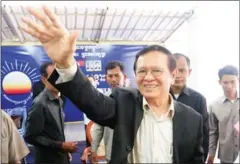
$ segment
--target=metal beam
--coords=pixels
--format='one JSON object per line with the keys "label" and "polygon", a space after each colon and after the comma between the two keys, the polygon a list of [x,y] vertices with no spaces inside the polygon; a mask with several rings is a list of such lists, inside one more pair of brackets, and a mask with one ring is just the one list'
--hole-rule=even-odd
{"label": "metal beam", "polygon": [[[74,13],[69,13],[66,15],[71,16],[72,15],[73,16],[76,14]],[[76,15],[80,16],[84,16],[84,13],[79,13]],[[13,13],[18,15],[23,13],[18,12],[15,12]],[[151,15],[146,15],[142,16],[144,19],[144,17],[148,17],[152,15],[150,14]],[[57,14],[60,16],[65,16],[65,14]],[[88,14],[88,16],[94,16],[95,14]],[[130,15],[125,15],[125,17],[131,17],[131,13]],[[116,16],[122,16],[122,14],[116,14]],[[165,16],[164,17],[170,18],[173,16]],[[113,14],[109,14],[111,15],[107,15],[110,16],[115,16]],[[31,15],[27,13],[26,16],[30,16]],[[99,16],[102,14],[96,14],[99,15]],[[140,15],[135,15],[138,16]],[[179,18],[181,17],[176,17]]]}
{"label": "metal beam", "polygon": [[3,8],[3,17],[6,23],[11,31],[13,35],[14,37],[14,35],[18,37],[22,44],[24,40],[23,35],[23,33],[21,36],[21,32],[23,31],[17,29],[17,28],[21,29],[20,28],[15,15],[13,14],[13,10],[9,5],[9,8],[7,8],[7,6]]}
{"label": "metal beam", "polygon": [[[163,31],[170,31],[173,29],[159,29],[155,30],[153,29],[147,30],[149,29],[134,29],[134,31],[160,31],[158,32]],[[110,30],[123,30],[130,31],[133,29],[124,29],[122,28],[118,29],[114,28]],[[83,28],[69,28],[69,30],[83,30]],[[85,30],[99,30],[99,28],[85,28]],[[103,28],[103,30],[107,30],[110,28]]]}
{"label": "metal beam", "polygon": [[162,12],[162,11],[157,15],[156,15],[151,24],[153,25],[149,26],[149,28],[148,28],[146,33],[143,35],[142,40],[144,40],[145,36],[151,31],[153,31],[151,29],[154,24],[155,23],[156,23],[158,18],[161,16]]}
{"label": "metal beam", "polygon": [[86,7],[84,17],[83,29],[82,34],[82,39],[84,39],[85,30],[87,17],[88,9]]}
{"label": "metal beam", "polygon": [[[112,19],[110,25],[107,30],[107,35],[106,33],[105,39],[107,40],[109,33],[113,23],[113,21],[116,15],[117,11],[115,8],[115,11],[112,17]],[[108,16],[109,16],[109,15],[108,14]]]}
{"label": "metal beam", "polygon": [[74,8],[75,12],[75,22],[74,29],[78,28],[77,27],[77,22],[78,18],[77,20],[78,14],[77,16],[78,12],[77,7]]}
{"label": "metal beam", "polygon": [[[163,18],[154,29],[151,33],[150,36],[151,36],[154,30],[155,32],[158,28],[164,21],[167,17],[162,16],[164,17]],[[168,16],[171,12],[170,11],[165,15]]]}
{"label": "metal beam", "polygon": [[135,29],[135,28],[142,17],[143,13],[143,9],[141,13],[138,18],[138,19],[135,24],[131,30],[131,32],[129,33],[127,37],[125,37],[125,39],[130,40],[130,37],[133,32]]}
{"label": "metal beam", "polygon": [[[178,12],[174,14],[174,18],[173,16],[170,21],[163,27],[163,29],[167,29],[165,28],[174,20],[175,16],[177,16],[179,12]],[[153,40],[155,40],[155,37],[157,41],[159,39],[157,38],[161,38],[161,36],[163,32],[162,30],[157,37],[156,35]]]}
{"label": "metal beam", "polygon": [[[144,24],[143,25],[143,29],[144,29],[144,25],[145,27],[148,22],[150,17],[154,17],[152,16],[154,11],[152,9],[151,13],[153,13],[148,17],[147,18]],[[137,39],[137,38],[141,38],[141,35],[139,35],[138,36],[135,41],[139,40],[138,41],[141,39]],[[138,32],[140,33],[138,34],[142,33],[140,32],[145,30],[142,30]],[[143,35],[144,35],[144,34],[143,33]]]}
{"label": "metal beam", "polygon": [[4,39],[7,39],[6,35],[4,30],[2,28],[2,37],[3,39],[1,41]]}
{"label": "metal beam", "polygon": [[64,10],[65,20],[65,27],[68,31],[68,21],[67,8],[68,7],[64,6]]}
{"label": "metal beam", "polygon": [[98,44],[99,42],[100,41],[103,28],[105,22],[106,16],[107,13],[109,8],[107,7],[103,16],[102,15],[103,19],[102,17],[102,23],[100,29],[99,35],[96,41]]}
{"label": "metal beam", "polygon": [[125,15],[126,11],[126,9],[125,9],[121,17],[117,27],[113,35],[116,35],[117,31],[118,31],[122,21]]}
{"label": "metal beam", "polygon": [[135,8],[129,19],[124,28],[124,31],[123,29],[120,37],[122,37],[124,32],[125,32],[127,28],[133,17],[133,16],[135,13],[135,11],[136,13]]}
{"label": "metal beam", "polygon": [[178,23],[175,24],[177,25],[173,30],[167,37],[162,40],[160,40],[164,43],[179,29],[183,24],[184,23],[192,17],[194,13],[194,10],[191,10],[190,12],[186,14],[187,13],[182,14],[184,15],[182,16],[186,18],[183,18],[183,20],[180,19]]}
{"label": "metal beam", "polygon": [[92,30],[90,35],[92,36],[90,37],[91,41],[93,41],[95,40],[91,38],[94,38],[93,34],[94,26],[95,28],[96,19],[97,14],[98,15],[102,15],[97,13],[99,12],[96,12],[99,10],[96,8],[93,21],[93,25]]}

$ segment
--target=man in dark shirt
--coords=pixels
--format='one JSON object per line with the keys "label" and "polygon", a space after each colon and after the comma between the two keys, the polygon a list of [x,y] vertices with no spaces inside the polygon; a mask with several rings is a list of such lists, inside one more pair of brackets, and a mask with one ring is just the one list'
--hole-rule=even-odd
{"label": "man in dark shirt", "polygon": [[[43,82],[43,78],[41,78],[41,80],[33,84],[32,89],[33,97],[32,95],[32,100],[36,99],[34,98],[36,97],[44,90],[45,86],[45,84]],[[40,73],[41,75],[45,74],[45,72],[48,66],[53,66],[53,63],[51,62],[45,62],[47,63],[43,63],[40,67]],[[60,95],[61,98],[63,102],[63,106],[64,106],[66,102],[66,98],[62,95]]]}
{"label": "man in dark shirt", "polygon": [[207,106],[205,97],[198,92],[186,86],[187,80],[192,70],[190,67],[190,59],[186,56],[182,54],[178,53],[175,53],[174,55],[176,59],[176,63],[177,75],[175,81],[175,82],[171,87],[170,92],[174,99],[183,103],[184,104],[189,106],[196,110],[196,111],[202,115],[203,119],[203,141],[204,157],[205,162],[208,154],[209,136],[208,114],[207,110]]}
{"label": "man in dark shirt", "polygon": [[75,152],[77,149],[77,144],[74,142],[65,142],[64,129],[64,118],[62,109],[63,107],[63,101],[61,100],[59,91],[48,82],[47,78],[50,76],[54,69],[53,63],[46,63],[41,66],[45,69],[41,71],[42,81],[45,85],[45,89],[40,93],[38,95],[33,101],[31,108],[28,113],[26,124],[26,132],[24,137],[27,142],[35,146],[35,164],[49,163],[66,164],[70,164],[69,153]]}

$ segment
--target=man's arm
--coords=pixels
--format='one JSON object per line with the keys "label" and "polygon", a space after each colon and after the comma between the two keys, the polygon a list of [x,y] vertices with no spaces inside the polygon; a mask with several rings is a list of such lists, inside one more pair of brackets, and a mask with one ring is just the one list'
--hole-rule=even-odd
{"label": "man's arm", "polygon": [[[114,98],[106,96],[98,91],[89,81],[75,62],[70,68],[66,69],[56,69],[49,78],[49,82],[57,88],[61,93],[67,97],[82,111],[86,114],[88,118],[99,124],[103,126],[108,126],[113,128],[115,124],[115,107],[116,103]],[[112,95],[113,97],[117,96],[114,92]]]}
{"label": "man's arm", "polygon": [[37,103],[33,103],[33,104],[28,114],[26,124],[26,130],[25,135],[24,137],[27,142],[33,145],[37,146],[52,147],[50,148],[62,149],[62,142],[58,141],[55,141],[44,136],[42,136],[42,134],[44,127],[45,120],[44,117],[44,106],[41,104]]}
{"label": "man's arm", "polygon": [[212,110],[212,106],[210,106],[209,109],[209,157],[214,157],[216,152],[217,146],[219,135],[218,124],[218,120]]}
{"label": "man's arm", "polygon": [[204,151],[202,146],[203,140],[203,122],[202,117],[198,117],[200,118],[199,121],[198,131],[198,135],[197,139],[194,153],[193,158],[194,159],[190,162],[192,163],[196,163],[203,164],[204,162],[204,154],[203,150]]}
{"label": "man's arm", "polygon": [[91,149],[92,152],[97,152],[98,148],[103,137],[104,131],[104,127],[100,125],[95,123],[94,126],[92,138]]}
{"label": "man's arm", "polygon": [[201,99],[200,110],[203,120],[203,141],[204,157],[204,161],[206,161],[208,155],[209,143],[209,120],[208,120],[209,118],[207,110],[207,105],[206,100],[203,96]]}

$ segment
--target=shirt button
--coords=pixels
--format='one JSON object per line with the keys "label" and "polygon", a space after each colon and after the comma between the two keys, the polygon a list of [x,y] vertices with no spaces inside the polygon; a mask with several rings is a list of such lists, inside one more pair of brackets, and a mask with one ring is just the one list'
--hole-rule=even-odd
{"label": "shirt button", "polygon": [[126,149],[127,151],[131,151],[131,147],[129,146],[127,146]]}
{"label": "shirt button", "polygon": [[238,147],[238,145],[235,145],[235,147]]}

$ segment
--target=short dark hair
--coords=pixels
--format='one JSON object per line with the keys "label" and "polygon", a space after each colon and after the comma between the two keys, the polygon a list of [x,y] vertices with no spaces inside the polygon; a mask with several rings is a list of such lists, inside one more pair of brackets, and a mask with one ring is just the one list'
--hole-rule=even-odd
{"label": "short dark hair", "polygon": [[51,62],[46,62],[44,63],[40,66],[40,72],[41,76],[46,77],[48,77],[47,69],[48,67],[49,66],[54,64]]}
{"label": "short dark hair", "polygon": [[183,54],[179,53],[173,53],[174,57],[177,59],[181,58],[179,57],[184,57],[187,62],[188,66],[189,68],[191,63],[190,62],[190,58]]}
{"label": "short dark hair", "polygon": [[162,46],[158,45],[152,45],[143,49],[139,52],[136,55],[133,68],[135,73],[136,71],[136,65],[139,57],[145,55],[145,54],[150,52],[155,51],[161,52],[167,55],[168,59],[168,67],[171,72],[176,68],[176,61],[174,57],[170,51],[166,48]]}
{"label": "short dark hair", "polygon": [[238,69],[234,66],[230,65],[227,65],[223,67],[224,68],[219,69],[218,74],[220,81],[224,75],[234,75],[238,77],[239,73]]}
{"label": "short dark hair", "polygon": [[124,68],[125,69],[123,64],[119,61],[111,61],[109,62],[108,62],[105,68],[105,72],[107,75],[107,71],[113,69],[117,67],[119,67],[122,73],[124,72]]}

